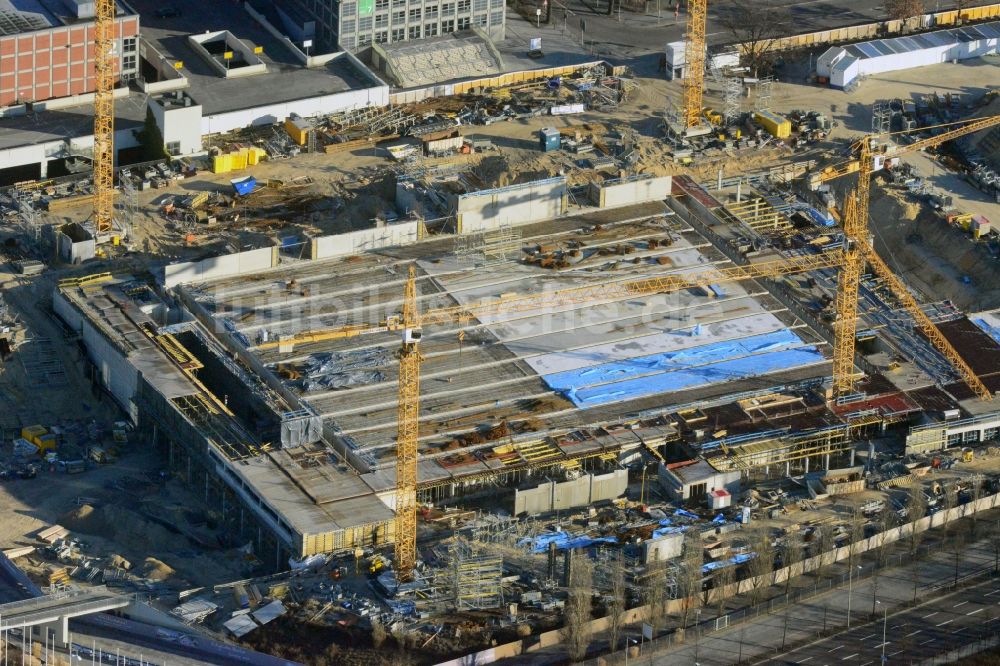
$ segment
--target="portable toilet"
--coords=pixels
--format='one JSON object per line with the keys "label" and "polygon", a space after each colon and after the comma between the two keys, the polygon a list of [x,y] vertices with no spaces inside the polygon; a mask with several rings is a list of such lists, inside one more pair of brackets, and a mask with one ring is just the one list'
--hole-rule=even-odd
{"label": "portable toilet", "polygon": [[540,150],[544,152],[554,151],[560,149],[561,145],[561,136],[558,130],[554,128],[543,128],[540,132]]}

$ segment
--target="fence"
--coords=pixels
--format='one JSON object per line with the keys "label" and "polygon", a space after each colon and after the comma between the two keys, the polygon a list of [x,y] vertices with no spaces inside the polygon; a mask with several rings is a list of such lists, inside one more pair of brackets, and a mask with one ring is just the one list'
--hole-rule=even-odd
{"label": "fence", "polygon": [[[776,39],[771,44],[771,50],[778,51],[830,45],[839,43],[860,41],[901,34],[911,23],[900,20],[889,20],[890,21],[868,23],[788,36]],[[952,27],[958,24],[960,17],[962,22],[983,21],[1000,17],[1000,2],[988,5],[967,8],[960,11],[954,10],[925,14],[920,17],[919,24],[921,28]]]}

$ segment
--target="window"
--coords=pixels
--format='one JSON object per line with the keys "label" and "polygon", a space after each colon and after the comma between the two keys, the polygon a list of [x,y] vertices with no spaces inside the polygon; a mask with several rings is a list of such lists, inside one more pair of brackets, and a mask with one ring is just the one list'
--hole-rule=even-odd
{"label": "window", "polygon": [[962,433],[956,434],[948,434],[948,445],[949,446],[961,443],[962,439]]}
{"label": "window", "polygon": [[351,50],[355,48],[355,39],[352,35],[351,37],[344,37],[340,39],[341,47],[345,50]]}
{"label": "window", "polygon": [[397,28],[392,30],[392,41],[394,42],[399,41],[403,41],[405,38],[405,28]]}
{"label": "window", "polygon": [[503,24],[504,15],[504,11],[496,11],[491,13],[491,23],[495,26],[499,26]]}
{"label": "window", "polygon": [[356,22],[352,19],[348,21],[343,21],[341,25],[341,34],[354,34],[356,27]]}
{"label": "window", "polygon": [[388,14],[382,14],[380,15],[376,15],[375,20],[375,26],[384,28],[388,26],[389,22],[389,18]]}
{"label": "window", "polygon": [[485,14],[475,15],[474,19],[475,25],[480,26],[485,26],[487,23],[487,15]]}
{"label": "window", "polygon": [[442,15],[450,15],[454,14],[455,10],[455,3],[449,2],[450,3],[445,3],[441,5],[441,11]]}
{"label": "window", "polygon": [[405,10],[403,11],[394,11],[392,17],[392,21],[393,25],[398,25],[405,24],[406,20],[406,14]]}
{"label": "window", "polygon": [[391,5],[395,8],[401,7],[405,7],[406,5],[406,0],[393,0]]}
{"label": "window", "polygon": [[410,22],[417,21],[421,20],[421,8],[417,7],[418,8],[413,8],[409,10],[409,18]]}
{"label": "window", "polygon": [[375,33],[375,43],[386,43],[388,40],[388,31],[380,31]]}
{"label": "window", "polygon": [[359,36],[358,43],[358,48],[370,45],[372,40],[371,35],[367,34],[368,35],[363,35]]}
{"label": "window", "polygon": [[438,27],[436,23],[427,23],[424,28],[424,33],[425,37],[433,37],[437,35],[437,29]]}
{"label": "window", "polygon": [[383,10],[387,10],[389,6],[389,0],[376,0],[375,7],[376,11]]}
{"label": "window", "polygon": [[457,30],[461,31],[462,30],[468,30],[471,24],[471,20],[468,16],[463,18],[459,18],[457,24]]}
{"label": "window", "polygon": [[421,35],[421,26],[417,25],[418,26],[411,26],[409,29],[409,39],[419,39]]}
{"label": "window", "polygon": [[133,54],[123,55],[122,64],[122,69],[125,71],[130,71],[135,70],[136,66],[136,55]]}
{"label": "window", "polygon": [[488,0],[474,0],[473,5],[473,10],[478,13],[479,12],[486,12],[488,8]]}
{"label": "window", "polygon": [[453,19],[451,19],[442,21],[441,26],[441,30],[442,34],[447,34],[455,31],[455,23]]}
{"label": "window", "polygon": [[352,2],[350,3],[345,3],[341,4],[341,17],[352,17],[356,15],[357,5]]}
{"label": "window", "polygon": [[358,23],[358,32],[363,33],[367,33],[372,30],[373,22],[373,18],[370,16],[359,18]]}
{"label": "window", "polygon": [[504,0],[491,0],[490,4],[492,9],[502,9],[505,5]]}
{"label": "window", "polygon": [[136,51],[137,42],[136,38],[123,38],[123,52],[127,53]]}
{"label": "window", "polygon": [[973,430],[964,433],[964,442],[974,442],[978,441],[979,437],[979,431]]}
{"label": "window", "polygon": [[438,5],[433,5],[431,6],[426,6],[424,10],[425,18],[429,19],[433,19],[437,17],[438,13]]}
{"label": "window", "polygon": [[470,10],[471,0],[458,0],[457,7],[458,12],[466,12]]}

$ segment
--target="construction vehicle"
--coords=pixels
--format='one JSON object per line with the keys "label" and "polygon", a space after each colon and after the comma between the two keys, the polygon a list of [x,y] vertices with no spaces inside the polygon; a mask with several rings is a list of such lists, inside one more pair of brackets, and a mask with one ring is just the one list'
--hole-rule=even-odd
{"label": "construction vehicle", "polygon": [[842,216],[845,239],[843,249],[844,259],[835,299],[833,382],[834,396],[839,397],[853,395],[858,376],[854,371],[859,289],[862,273],[866,263],[871,266],[873,272],[902,304],[931,343],[953,366],[965,382],[982,401],[992,400],[992,394],[925,313],[903,282],[877,254],[869,238],[868,224],[871,181],[873,174],[893,158],[943,144],[950,140],[1000,124],[1000,115],[959,123],[951,123],[927,129],[953,128],[932,137],[904,145],[875,143],[879,137],[892,135],[869,134],[853,145],[858,158],[846,163],[828,168],[810,177],[810,183],[818,184],[852,173],[858,172],[858,184],[845,199]]}
{"label": "construction vehicle", "polygon": [[974,458],[974,453],[973,449],[969,447],[965,447],[962,451],[962,461],[968,463],[973,462]]}
{"label": "construction vehicle", "polygon": [[382,555],[374,554],[371,558],[368,564],[368,571],[370,576],[376,576],[389,566],[389,562]]}

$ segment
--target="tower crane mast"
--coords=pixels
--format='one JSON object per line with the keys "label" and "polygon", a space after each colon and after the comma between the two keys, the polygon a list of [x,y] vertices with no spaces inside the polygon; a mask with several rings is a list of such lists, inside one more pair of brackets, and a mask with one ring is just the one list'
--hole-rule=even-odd
{"label": "tower crane mast", "polygon": [[706,49],[707,0],[688,0],[688,19],[685,43],[685,72],[683,96],[684,127],[689,129],[700,124],[702,119]]}
{"label": "tower crane mast", "polygon": [[115,0],[95,0],[95,64],[96,86],[94,100],[94,149],[93,160],[94,204],[93,217],[97,235],[109,234],[113,229],[114,183],[114,100],[113,96],[116,52],[115,43],[115,24],[116,7]]}

